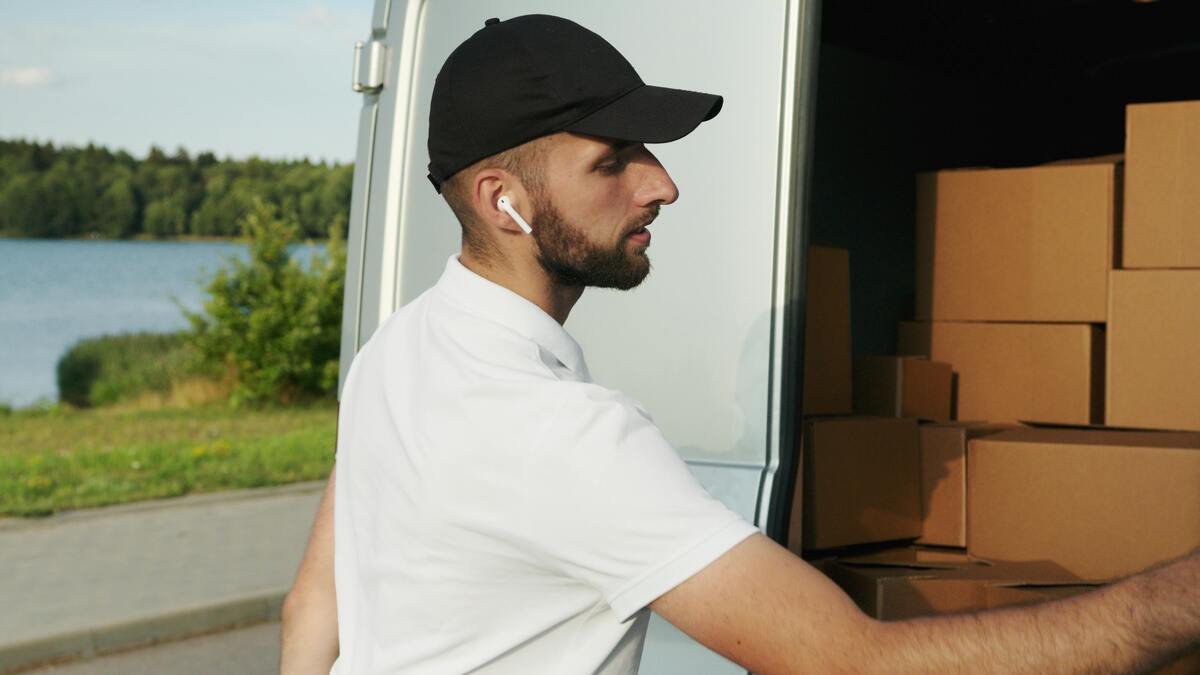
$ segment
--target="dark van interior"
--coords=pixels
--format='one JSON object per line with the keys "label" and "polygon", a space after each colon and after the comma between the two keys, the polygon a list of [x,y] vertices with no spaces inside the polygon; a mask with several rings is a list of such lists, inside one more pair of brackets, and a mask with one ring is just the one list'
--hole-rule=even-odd
{"label": "dark van interior", "polygon": [[915,171],[968,166],[1027,166],[1055,160],[1121,153],[1124,146],[1124,108],[1127,103],[1200,99],[1200,3],[1189,0],[927,0],[923,2],[879,2],[871,0],[825,0],[822,4],[814,144],[808,217],[810,242],[850,249],[853,355],[895,354],[897,321],[913,316]]}

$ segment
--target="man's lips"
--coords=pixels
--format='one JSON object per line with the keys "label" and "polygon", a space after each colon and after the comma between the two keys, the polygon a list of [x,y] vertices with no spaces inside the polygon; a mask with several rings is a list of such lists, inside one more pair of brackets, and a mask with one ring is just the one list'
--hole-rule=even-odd
{"label": "man's lips", "polygon": [[641,223],[639,227],[633,229],[627,233],[627,236],[631,236],[649,227],[649,226],[658,216],[657,208],[645,218],[643,223]]}
{"label": "man's lips", "polygon": [[651,234],[648,229],[642,228],[627,235],[627,238],[631,238],[642,243],[649,243],[651,239]]}

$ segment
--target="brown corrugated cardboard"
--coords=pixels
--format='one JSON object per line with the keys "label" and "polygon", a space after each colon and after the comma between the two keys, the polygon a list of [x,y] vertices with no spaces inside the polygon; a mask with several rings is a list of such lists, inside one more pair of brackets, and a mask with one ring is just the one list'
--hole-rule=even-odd
{"label": "brown corrugated cardboard", "polygon": [[970,557],[962,550],[915,545],[892,547],[868,553],[842,555],[835,560],[866,565],[888,566],[907,568],[934,569],[955,569],[988,564],[987,562]]}
{"label": "brown corrugated cardboard", "polygon": [[917,174],[917,206],[916,317],[923,320],[1053,322],[1104,322],[1106,313],[1107,271],[1113,267],[1113,245],[1120,164],[1111,159],[1010,169],[964,169]]}
{"label": "brown corrugated cardboard", "polygon": [[[1046,561],[1011,563],[981,560],[960,553],[905,547],[865,556],[821,559],[818,569],[840,586],[865,613],[880,620],[899,620],[952,612],[983,610],[1064,599],[1100,588],[1104,584],[1079,579],[1059,565]],[[1193,675],[1200,672],[1200,651],[1153,671],[1153,675]]]}
{"label": "brown corrugated cardboard", "polygon": [[847,414],[852,411],[852,375],[850,317],[849,256],[847,250],[820,246],[810,246],[808,255],[806,315],[804,347],[805,351],[802,411],[806,415]]}
{"label": "brown corrugated cardboard", "polygon": [[1158,562],[1178,557],[1200,545],[1200,433],[1088,431],[1073,429],[1019,429],[970,440],[968,452],[968,496],[967,527],[968,551],[973,555],[995,560],[1051,560],[1084,579],[1103,580],[1138,572]]}
{"label": "brown corrugated cardboard", "polygon": [[911,419],[847,417],[809,420],[804,423],[801,452],[803,465],[802,499],[793,500],[793,512],[790,521],[789,545],[795,550],[808,549],[832,548],[857,544],[915,538],[921,534],[917,424]]}
{"label": "brown corrugated cardboard", "polygon": [[855,359],[853,392],[855,414],[901,417],[911,417],[935,420],[949,420],[951,415],[952,370],[951,365],[922,358],[887,356],[869,356]]}
{"label": "brown corrugated cardboard", "polygon": [[945,575],[962,568],[987,563],[972,560],[964,554],[942,554],[931,562],[926,562],[925,556],[907,547],[869,556],[840,558],[824,563],[823,572],[842,588],[866,614],[879,619],[899,619],[959,609],[964,602],[964,597],[969,598],[976,596],[975,588],[965,593],[956,588],[944,593],[947,587],[924,596],[913,582],[919,579]]}
{"label": "brown corrugated cardboard", "polygon": [[1127,168],[1121,266],[1127,268],[1200,267],[1200,101],[1128,105],[1126,109],[1126,144]]}
{"label": "brown corrugated cardboard", "polygon": [[1103,585],[1096,582],[1081,582],[1079,583],[1031,584],[1008,586],[995,586],[989,587],[987,595],[987,607],[1015,606],[1061,599],[1093,590]]}
{"label": "brown corrugated cardboard", "polygon": [[1103,420],[1103,327],[1087,324],[1044,324],[933,322],[901,322],[899,329],[899,348],[902,354],[930,356],[933,360],[951,364],[957,377],[956,418],[977,419],[1000,423],[1014,423],[1022,419],[1069,423],[1095,423]]}
{"label": "brown corrugated cardboard", "polygon": [[966,531],[966,466],[967,444],[970,439],[1013,428],[1006,425],[993,425],[970,422],[925,424],[919,427],[919,443],[921,459],[921,483],[923,522],[922,535],[916,542],[924,544],[963,547],[967,546]]}
{"label": "brown corrugated cardboard", "polygon": [[1200,351],[1196,348],[1200,333],[1200,270],[1140,270],[1112,272],[1110,318],[1108,329],[1108,347],[1106,420],[1109,425],[1170,429],[1200,430]]}
{"label": "brown corrugated cardboard", "polygon": [[868,559],[837,559],[825,566],[825,573],[846,592],[865,613],[881,620],[898,620],[946,613],[990,608],[994,598],[997,602],[1013,598],[992,589],[1024,587],[1028,584],[1071,583],[1076,579],[1060,567],[1046,561],[1007,563],[968,560],[957,566],[929,567],[916,564],[908,566],[878,564]]}

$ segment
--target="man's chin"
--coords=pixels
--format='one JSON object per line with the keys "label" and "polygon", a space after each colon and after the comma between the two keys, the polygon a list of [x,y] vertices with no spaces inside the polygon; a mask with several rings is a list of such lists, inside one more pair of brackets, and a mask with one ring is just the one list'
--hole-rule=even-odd
{"label": "man's chin", "polygon": [[[612,288],[618,290],[630,290],[642,284],[650,272],[650,267],[647,259],[646,265],[638,270],[622,276],[620,279],[613,279],[611,284],[606,284],[604,287]],[[639,252],[638,255],[644,257],[644,254]]]}
{"label": "man's chin", "polygon": [[632,266],[622,270],[618,273],[597,273],[593,272],[583,276],[586,280],[585,287],[604,288],[619,290],[629,290],[641,284],[649,274],[650,269],[648,259],[644,265]]}

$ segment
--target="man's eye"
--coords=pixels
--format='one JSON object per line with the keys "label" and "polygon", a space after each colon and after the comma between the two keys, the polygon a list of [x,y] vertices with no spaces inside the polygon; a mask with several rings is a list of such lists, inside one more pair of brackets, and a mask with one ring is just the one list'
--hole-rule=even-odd
{"label": "man's eye", "polygon": [[611,161],[601,165],[598,168],[599,171],[606,174],[615,174],[621,172],[625,167],[627,162],[623,157],[619,157]]}

